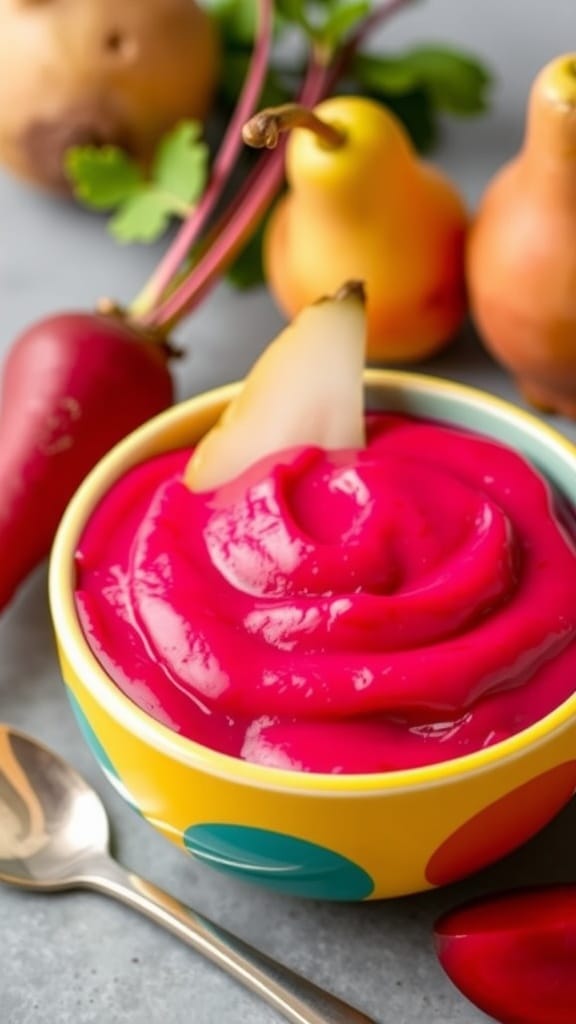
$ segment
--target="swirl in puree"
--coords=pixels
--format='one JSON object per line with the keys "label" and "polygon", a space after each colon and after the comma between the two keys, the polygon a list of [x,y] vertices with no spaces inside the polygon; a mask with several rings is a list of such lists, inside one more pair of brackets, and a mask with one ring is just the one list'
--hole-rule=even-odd
{"label": "swirl in puree", "polygon": [[264,765],[314,772],[362,773],[403,769],[454,758],[502,740],[532,724],[572,694],[576,679],[576,551],[572,519],[543,477],[523,457],[498,442],[444,424],[380,412],[368,416],[366,447],[332,450],[302,444],[261,459],[226,485],[194,493],[182,481],[190,450],[161,455],[129,471],[109,492],[91,517],[78,546],[76,600],[86,638],[99,661],[118,686],[145,711],[178,732],[214,749]]}

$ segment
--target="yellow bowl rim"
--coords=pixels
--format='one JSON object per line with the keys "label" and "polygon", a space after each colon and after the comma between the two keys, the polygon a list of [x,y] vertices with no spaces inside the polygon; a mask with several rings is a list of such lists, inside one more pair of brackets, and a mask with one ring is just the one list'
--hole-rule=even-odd
{"label": "yellow bowl rim", "polygon": [[[75,677],[98,704],[103,706],[123,728],[169,757],[190,767],[239,784],[306,795],[338,796],[344,794],[360,796],[406,789],[419,789],[484,770],[499,762],[512,760],[566,727],[576,715],[576,692],[542,719],[505,740],[461,757],[420,767],[380,773],[338,774],[301,772],[258,765],[214,750],[179,734],[151,717],[122,692],[102,668],[86,642],[75,611],[73,596],[73,555],[77,541],[94,505],[93,495],[116,467],[131,459],[135,449],[145,448],[164,426],[180,420],[190,410],[197,414],[228,403],[242,384],[239,380],[181,401],[150,420],[111,449],[86,477],[69,504],[61,521],[52,549],[49,568],[49,600],[56,637]],[[367,369],[364,375],[365,386],[394,386],[422,393],[432,393],[463,399],[482,411],[488,406],[502,419],[510,421],[572,463],[576,473],[576,446],[558,431],[522,408],[478,388],[443,378],[411,371],[380,369]]]}

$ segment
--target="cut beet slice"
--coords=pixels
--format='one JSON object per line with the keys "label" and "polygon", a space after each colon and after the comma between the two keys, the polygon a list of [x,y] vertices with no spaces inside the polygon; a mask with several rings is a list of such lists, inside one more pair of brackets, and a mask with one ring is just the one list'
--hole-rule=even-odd
{"label": "cut beet slice", "polygon": [[473,901],[446,913],[437,922],[434,930],[436,950],[441,964],[452,981],[471,1002],[503,1024],[576,1024],[576,885],[556,885],[547,887],[525,889]]}

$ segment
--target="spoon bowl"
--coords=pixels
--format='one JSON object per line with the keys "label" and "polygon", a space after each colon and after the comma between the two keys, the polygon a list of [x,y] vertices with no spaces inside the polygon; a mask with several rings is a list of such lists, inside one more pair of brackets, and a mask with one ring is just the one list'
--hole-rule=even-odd
{"label": "spoon bowl", "polygon": [[79,883],[88,858],[107,853],[109,844],[109,824],[104,807],[98,796],[66,762],[33,739],[5,725],[0,725],[0,878],[2,882],[29,888],[51,890],[73,886]]}
{"label": "spoon bowl", "polygon": [[293,1024],[376,1024],[373,1020],[260,952],[183,905],[151,883],[128,871],[111,858],[109,851],[109,827],[105,808],[97,795],[70,765],[44,745],[7,725],[0,723],[0,882],[30,889],[52,891],[80,888],[94,889],[111,896],[141,912],[179,937],[264,999]]}

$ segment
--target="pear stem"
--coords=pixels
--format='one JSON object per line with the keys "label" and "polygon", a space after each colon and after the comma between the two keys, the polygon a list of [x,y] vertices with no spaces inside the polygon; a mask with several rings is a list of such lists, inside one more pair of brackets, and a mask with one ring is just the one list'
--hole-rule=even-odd
{"label": "pear stem", "polygon": [[262,148],[275,149],[278,144],[281,134],[288,132],[294,128],[302,128],[313,132],[328,149],[340,149],[346,142],[346,135],[342,130],[321,119],[310,109],[295,103],[289,103],[277,107],[267,108],[254,115],[243,127],[242,136],[245,143],[254,148]]}

